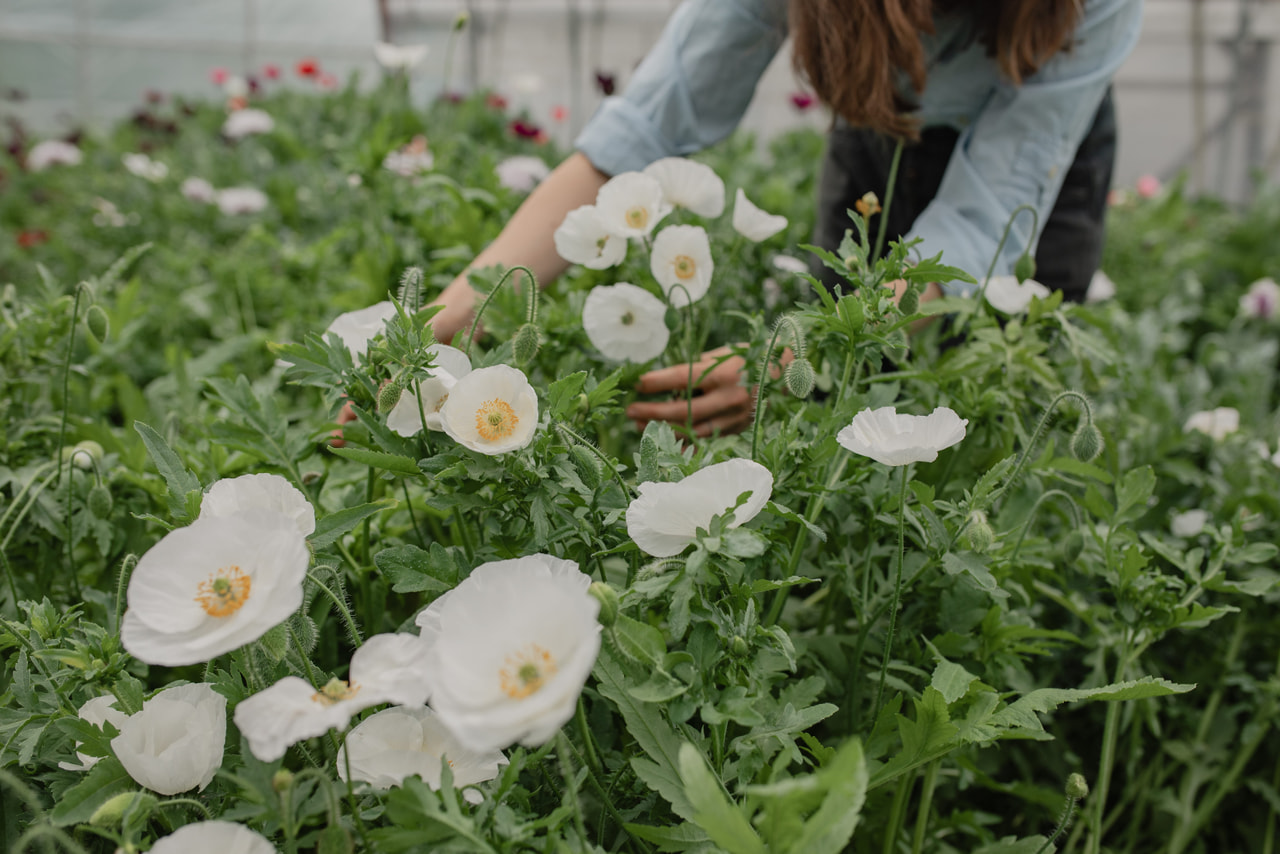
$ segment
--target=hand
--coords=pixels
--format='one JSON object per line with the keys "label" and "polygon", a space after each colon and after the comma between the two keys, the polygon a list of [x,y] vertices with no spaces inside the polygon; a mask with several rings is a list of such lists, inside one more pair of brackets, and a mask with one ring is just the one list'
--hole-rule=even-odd
{"label": "hand", "polygon": [[[715,432],[726,433],[740,432],[752,422],[754,395],[743,383],[745,360],[739,356],[731,356],[717,365],[718,360],[731,352],[730,348],[723,347],[706,352],[693,366],[693,381],[699,391],[692,398],[692,425],[695,436],[706,437]],[[639,393],[677,392],[671,401],[632,403],[627,410],[627,414],[641,431],[649,421],[664,421],[677,425],[685,425],[689,420],[689,406],[683,394],[689,383],[689,365],[685,363],[651,371],[642,376],[636,385]]]}

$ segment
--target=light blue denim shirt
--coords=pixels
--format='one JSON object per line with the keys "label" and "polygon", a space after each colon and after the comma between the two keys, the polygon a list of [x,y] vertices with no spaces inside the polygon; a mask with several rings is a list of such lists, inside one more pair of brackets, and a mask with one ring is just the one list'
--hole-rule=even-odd
{"label": "light blue denim shirt", "polygon": [[[935,199],[921,212],[908,236],[924,240],[919,249],[927,257],[942,251],[944,261],[981,277],[990,262],[1009,216],[1022,203],[1036,207],[1043,227],[1056,200],[1061,184],[1111,79],[1138,39],[1142,0],[1084,0],[1084,14],[1069,51],[1059,53],[1017,87],[1004,78],[983,45],[972,38],[972,22],[963,13],[937,17],[936,33],[924,35],[928,67],[927,86],[918,98],[922,126],[950,125],[961,132]],[[622,94],[605,99],[574,143],[596,167],[609,174],[640,169],[660,157],[690,154],[720,141],[736,127],[753,96],[756,84],[787,36],[786,0],[686,0],[676,11]],[[1031,235],[1030,215],[1019,216],[995,272],[1008,274]]]}

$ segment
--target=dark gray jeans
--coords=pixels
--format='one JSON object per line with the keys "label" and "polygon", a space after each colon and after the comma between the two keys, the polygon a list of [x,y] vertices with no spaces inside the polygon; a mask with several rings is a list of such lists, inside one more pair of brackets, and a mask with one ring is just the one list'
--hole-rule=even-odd
{"label": "dark gray jeans", "polygon": [[[1061,289],[1067,300],[1081,301],[1100,262],[1104,239],[1104,222],[1116,148],[1116,124],[1112,95],[1109,88],[1078,150],[1038,243],[1036,279],[1051,289]],[[869,189],[883,198],[895,144],[893,138],[838,122],[830,133],[820,178],[814,244],[834,251],[852,223],[846,211]],[[918,215],[936,194],[959,134],[949,126],[924,128],[920,142],[904,147],[888,224],[889,240],[907,234]],[[830,286],[840,281],[833,272],[824,268],[815,274]],[[873,236],[880,223],[874,217],[871,224]],[[967,271],[980,277],[986,270]]]}

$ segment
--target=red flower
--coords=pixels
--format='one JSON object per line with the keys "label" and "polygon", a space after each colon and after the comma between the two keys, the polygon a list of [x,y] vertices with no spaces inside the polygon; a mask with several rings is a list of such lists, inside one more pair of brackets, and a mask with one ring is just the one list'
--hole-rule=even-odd
{"label": "red flower", "polygon": [[530,139],[536,139],[543,134],[542,130],[537,125],[518,119],[511,122],[509,126],[510,131],[515,135],[521,138]]}
{"label": "red flower", "polygon": [[805,111],[814,105],[815,101],[814,97],[809,93],[801,91],[797,91],[790,95],[790,101],[795,108],[800,111]]}
{"label": "red flower", "polygon": [[551,116],[554,121],[558,123],[563,122],[568,118],[568,108],[562,105],[555,105],[551,111]]}
{"label": "red flower", "polygon": [[597,71],[595,75],[597,85],[600,90],[606,97],[614,94],[616,86],[615,78],[613,74]]}
{"label": "red flower", "polygon": [[32,230],[24,230],[18,233],[16,240],[19,247],[24,249],[28,249],[49,241],[49,234],[45,230]]}
{"label": "red flower", "polygon": [[305,58],[298,61],[295,67],[298,75],[304,77],[315,77],[320,73],[320,69],[318,60],[311,58]]}
{"label": "red flower", "polygon": [[507,99],[498,93],[489,93],[486,99],[486,105],[495,110],[505,110],[508,105]]}
{"label": "red flower", "polygon": [[281,75],[281,71],[278,65],[272,63],[268,63],[263,66],[262,71],[263,76],[271,80],[275,80],[279,79]]}
{"label": "red flower", "polygon": [[213,67],[209,73],[209,77],[212,83],[219,86],[223,85],[227,80],[229,76],[228,70],[224,67]]}

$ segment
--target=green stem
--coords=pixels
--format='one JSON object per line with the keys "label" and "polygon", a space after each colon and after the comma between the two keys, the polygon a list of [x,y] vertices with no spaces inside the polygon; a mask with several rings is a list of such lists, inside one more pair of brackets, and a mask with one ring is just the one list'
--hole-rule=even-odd
{"label": "green stem", "polygon": [[[837,452],[838,458],[834,460],[825,485],[821,493],[811,498],[806,511],[805,518],[810,524],[814,523],[825,505],[826,496],[834,489],[835,484],[843,474],[849,458],[849,454]],[[788,578],[795,574],[802,556],[804,547],[808,540],[808,528],[804,525],[800,525],[796,534],[783,578]],[[764,622],[765,627],[774,625],[781,613],[785,601],[789,594],[789,588],[776,590]]]}
{"label": "green stem", "polygon": [[769,364],[784,323],[780,321],[775,324],[771,338],[762,356],[760,368],[757,382],[751,446],[751,461],[758,461],[757,453],[758,441],[764,406],[764,397],[769,377],[768,372]]}
{"label": "green stem", "polygon": [[586,759],[585,766],[594,774],[602,773],[602,766],[594,745],[594,740],[589,727],[585,711],[585,705],[580,693],[577,703],[575,717],[583,742]]}
{"label": "green stem", "polygon": [[1062,813],[1053,833],[1049,836],[1035,854],[1044,854],[1065,831],[1073,816],[1075,811],[1076,799],[1070,796],[1067,796]]}
{"label": "green stem", "polygon": [[600,797],[600,801],[607,814],[617,823],[620,829],[627,833],[632,842],[643,852],[647,852],[651,849],[641,840],[631,835],[627,827],[627,820],[621,815],[612,801],[610,791],[603,786],[596,775],[592,770],[589,762],[585,761],[582,756],[567,738],[563,739],[562,745],[567,747],[574,757],[587,768],[587,780]]}
{"label": "green stem", "polygon": [[[75,341],[81,297],[87,285],[82,282],[76,286],[74,293],[73,308],[69,326],[67,348],[63,368],[62,410],[60,418],[58,437],[55,448],[58,481],[61,481],[63,461],[62,449],[64,445],[70,404],[69,395],[69,383],[71,363],[74,353]],[[80,592],[72,549],[71,499],[73,478],[68,477],[65,511],[66,515],[66,551],[68,570],[71,575],[73,590],[78,601],[83,598]]]}
{"label": "green stem", "polygon": [[584,437],[562,422],[555,422],[555,428],[570,440],[575,441],[594,455],[611,474],[621,489],[624,497],[634,496],[634,492],[628,486],[618,470],[616,462]]}
{"label": "green stem", "polygon": [[935,759],[927,766],[922,787],[920,804],[918,809],[912,844],[912,854],[920,854],[923,850],[923,843],[931,810],[931,805],[940,766],[941,759]]}
{"label": "green stem", "polygon": [[486,296],[466,333],[466,341],[463,353],[469,357],[470,349],[483,314],[503,284],[509,280],[515,272],[522,271],[530,278],[531,286],[529,316],[536,317],[537,292],[538,288],[536,277],[531,269],[522,265],[514,265],[506,269],[498,281]]}
{"label": "green stem", "polygon": [[882,846],[882,854],[893,854],[897,847],[897,840],[901,830],[904,818],[906,804],[915,780],[915,773],[908,773],[901,777],[894,796]]}
{"label": "green stem", "polygon": [[[1091,797],[1091,808],[1089,812],[1089,824],[1090,834],[1086,842],[1085,854],[1097,854],[1101,851],[1102,831],[1102,821],[1104,817],[1114,761],[1122,703],[1118,701],[1109,702],[1105,719],[1100,757],[1096,791]],[[1121,681],[1127,669],[1128,659],[1122,654],[1119,659],[1115,675],[1115,681]]]}
{"label": "green stem", "polygon": [[892,602],[889,612],[890,622],[885,644],[872,721],[877,720],[882,707],[883,694],[896,626],[896,619],[900,601],[905,547],[905,514],[907,475],[908,465],[902,465],[901,469],[899,498],[898,541],[897,558],[895,568],[895,584]]}
{"label": "green stem", "polygon": [[308,571],[307,576],[317,587],[321,591],[326,594],[337,609],[348,629],[352,643],[357,647],[363,644],[362,636],[343,598],[339,596],[319,579],[314,572]]}
{"label": "green stem", "polygon": [[578,796],[570,755],[572,749],[563,731],[558,731],[557,736],[557,756],[559,760],[560,770],[565,782],[565,791],[572,813],[574,825],[584,845],[588,843],[589,838],[586,831],[580,802]]}
{"label": "green stem", "polygon": [[1019,457],[1013,470],[1000,486],[991,492],[987,504],[992,504],[1008,490],[1017,480],[1044,432],[1048,427],[1055,410],[1062,401],[1074,397],[1084,409],[1086,422],[1091,425],[1094,421],[1090,402],[1084,394],[1073,390],[1067,390],[1058,394],[1050,403],[1039,420],[1028,443]]}
{"label": "green stem", "polygon": [[[1269,801],[1269,806],[1261,854],[1272,854],[1275,850],[1276,824],[1277,812],[1273,804]],[[1273,776],[1272,785],[1272,790],[1280,790],[1280,763],[1277,763]]]}
{"label": "green stem", "polygon": [[981,308],[985,295],[986,289],[1001,255],[1001,251],[1007,240],[1011,229],[1019,214],[1025,210],[1030,212],[1033,217],[1033,223],[1031,235],[1032,241],[1039,229],[1039,215],[1035,207],[1029,204],[1023,204],[1014,209],[1009,216],[996,250],[988,267],[978,294],[977,305]]}
{"label": "green stem", "polygon": [[122,562],[117,585],[114,613],[114,623],[112,630],[114,634],[119,635],[123,615],[129,577],[131,571],[136,565],[138,559],[136,555],[128,554]]}
{"label": "green stem", "polygon": [[898,171],[901,157],[904,146],[904,141],[900,139],[897,144],[891,162],[884,201],[873,254],[868,260],[870,264],[874,264],[879,258],[883,248],[888,228],[888,221],[891,205],[895,190]]}
{"label": "green stem", "polygon": [[1014,548],[1009,559],[1011,563],[1015,562],[1022,544],[1040,506],[1045,500],[1051,497],[1060,497],[1065,498],[1071,511],[1074,529],[1081,528],[1079,510],[1072,496],[1062,490],[1056,489],[1050,489],[1036,499],[1022,527]]}
{"label": "green stem", "polygon": [[0,549],[0,569],[4,572],[9,587],[15,616],[19,613],[19,595],[16,586],[16,581],[12,566],[4,554],[3,549]]}

